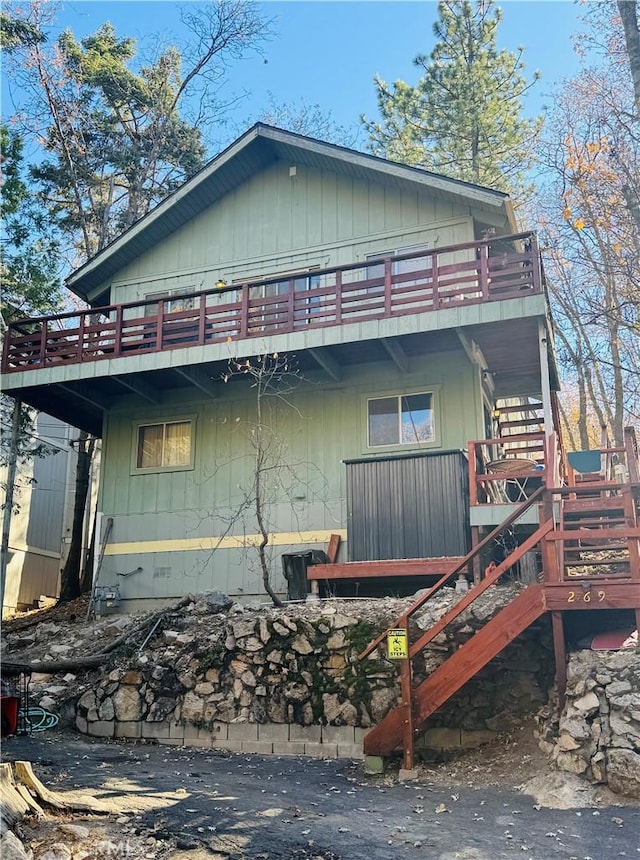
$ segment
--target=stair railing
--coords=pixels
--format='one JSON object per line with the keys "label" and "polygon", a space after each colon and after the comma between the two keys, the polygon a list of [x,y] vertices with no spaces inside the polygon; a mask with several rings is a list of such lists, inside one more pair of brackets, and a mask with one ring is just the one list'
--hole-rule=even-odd
{"label": "stair railing", "polygon": [[[433,626],[422,634],[413,644],[409,641],[409,620],[428,600],[470,564],[482,551],[543,497],[546,491],[544,487],[540,487],[521,505],[481,541],[451,570],[445,574],[401,615],[395,623],[395,628],[404,630],[408,648],[408,658],[401,661],[401,680],[403,719],[403,762],[405,770],[412,770],[414,761],[414,723],[412,658],[418,653],[453,620],[490,587],[525,554],[536,546],[554,527],[553,517],[548,518],[537,530],[511,553],[503,562],[487,571],[484,578],[470,588],[467,594]],[[387,635],[386,630],[380,634],[359,654],[358,659],[363,660],[383,642]]]}

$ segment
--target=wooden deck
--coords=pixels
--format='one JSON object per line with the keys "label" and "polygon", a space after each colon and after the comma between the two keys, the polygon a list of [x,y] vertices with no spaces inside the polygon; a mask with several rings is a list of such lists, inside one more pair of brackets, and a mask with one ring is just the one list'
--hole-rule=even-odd
{"label": "wooden deck", "polygon": [[[530,507],[539,503],[540,526],[500,564],[487,571],[453,607],[428,630],[418,633],[410,642],[408,659],[401,663],[402,703],[393,709],[365,737],[365,754],[388,755],[398,750],[404,751],[404,768],[413,768],[413,745],[416,734],[424,728],[426,720],[471,678],[538,618],[548,612],[551,616],[556,664],[556,683],[562,704],[566,679],[566,661],[563,619],[565,612],[624,609],[633,611],[640,628],[640,482],[637,441],[630,427],[625,433],[625,451],[628,480],[623,482],[607,480],[596,474],[591,479],[561,487],[539,488],[506,520],[475,546],[472,551],[420,597],[393,625],[410,633],[409,623],[411,616],[445,585],[451,584],[456,573],[469,565],[485,546],[497,537]],[[537,548],[542,565],[540,581],[527,587],[456,651],[415,689],[412,683],[412,659],[483,593],[495,586],[503,575],[526,553]],[[364,658],[383,645],[385,636],[382,632],[359,656]]]}
{"label": "wooden deck", "polygon": [[213,287],[198,292],[18,321],[9,324],[4,341],[2,373],[30,370],[62,364],[84,363],[193,346],[200,346],[423,313],[541,293],[543,289],[540,258],[534,233],[500,237],[500,247],[513,249],[493,255],[491,241],[468,243],[378,260],[368,265],[360,263],[310,272],[301,272],[220,289]]}

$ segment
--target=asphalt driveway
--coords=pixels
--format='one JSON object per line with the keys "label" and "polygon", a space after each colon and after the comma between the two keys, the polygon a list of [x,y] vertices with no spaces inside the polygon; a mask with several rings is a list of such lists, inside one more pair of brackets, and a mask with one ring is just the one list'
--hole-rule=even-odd
{"label": "asphalt driveway", "polygon": [[640,807],[565,810],[536,808],[534,799],[511,788],[447,786],[428,781],[400,784],[387,778],[363,776],[362,765],[343,761],[214,754],[210,751],[120,742],[102,742],[63,732],[26,738],[12,738],[3,744],[3,760],[29,759],[47,786],[62,790],[84,787],[100,797],[140,801],[140,813],[127,819],[151,847],[144,857],[245,860],[387,860],[398,857],[410,860],[481,860],[566,858],[570,860],[613,860],[617,858],[640,858]]}

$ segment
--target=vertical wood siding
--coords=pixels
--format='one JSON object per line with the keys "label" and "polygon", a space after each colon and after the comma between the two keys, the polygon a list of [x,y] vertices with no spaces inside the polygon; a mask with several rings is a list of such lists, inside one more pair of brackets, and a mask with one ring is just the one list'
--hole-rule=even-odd
{"label": "vertical wood siding", "polygon": [[145,294],[164,290],[201,289],[223,276],[228,282],[317,266],[333,266],[361,260],[368,254],[416,244],[445,245],[473,240],[473,225],[469,208],[429,197],[423,191],[407,192],[317,169],[299,167],[295,177],[289,177],[289,164],[279,163],[259,173],[118,273],[112,284],[111,302],[135,301]]}
{"label": "vertical wood siding", "polygon": [[[247,440],[255,408],[249,387],[238,382],[227,385],[217,400],[189,400],[185,393],[167,394],[167,405],[150,408],[131,396],[110,414],[104,454],[100,510],[114,518],[113,542],[117,543],[208,538],[212,536],[254,534],[257,528],[250,511],[241,518],[234,516],[252,479],[252,451]],[[342,461],[367,456],[388,458],[388,451],[366,451],[366,398],[406,390],[434,389],[438,391],[438,450],[459,449],[481,432],[479,380],[461,348],[423,359],[411,374],[401,375],[387,363],[349,371],[349,379],[340,383],[317,380],[303,384],[291,397],[293,408],[278,410],[273,422],[278,438],[284,442],[283,460],[288,467],[279,470],[280,485],[275,490],[269,507],[271,530],[279,532],[346,529],[346,467]],[[198,550],[106,556],[101,581],[119,582],[127,597],[174,596],[193,589],[220,588],[235,594],[262,593],[251,550],[221,549],[214,552]],[[186,414],[196,414],[194,470],[149,474],[130,474],[136,421],[163,420]],[[301,550],[301,545],[272,548],[274,582],[281,583],[280,557],[283,552]],[[144,573],[119,581],[114,574],[132,570],[141,565]],[[395,552],[395,538],[388,536],[389,552]],[[421,490],[416,482],[411,491],[416,496]],[[419,482],[422,478],[408,476],[405,480]],[[397,481],[399,476],[390,473],[388,481]],[[411,528],[419,532],[417,520]]]}

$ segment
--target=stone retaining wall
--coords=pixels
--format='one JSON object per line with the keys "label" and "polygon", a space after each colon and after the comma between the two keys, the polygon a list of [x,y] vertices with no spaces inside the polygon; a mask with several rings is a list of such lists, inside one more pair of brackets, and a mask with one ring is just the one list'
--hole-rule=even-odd
{"label": "stone retaining wall", "polygon": [[[204,599],[170,616],[161,634],[143,654],[112,670],[100,683],[85,692],[77,702],[76,723],[79,730],[95,736],[145,738],[165,743],[225,748],[233,751],[335,757],[362,756],[362,739],[368,727],[380,721],[399,700],[398,664],[385,659],[382,649],[362,662],[356,657],[375,634],[393,624],[408,601],[388,600],[367,603],[366,607],[333,602],[275,609],[247,610],[239,607],[212,617],[211,604]],[[460,691],[429,723],[424,745],[437,751],[479,745],[545,703],[553,666],[548,626],[543,623],[533,626]],[[468,609],[413,662],[417,684],[513,597],[513,587],[498,588]],[[425,630],[461,597],[450,588],[432,600],[416,623]]]}
{"label": "stone retaining wall", "polygon": [[542,734],[541,744],[550,754],[559,769],[585,776],[594,783],[606,783],[613,791],[640,798],[640,656],[636,648],[616,652],[606,651],[602,652],[582,651],[572,654],[568,663],[567,701],[558,725],[547,725]]}

